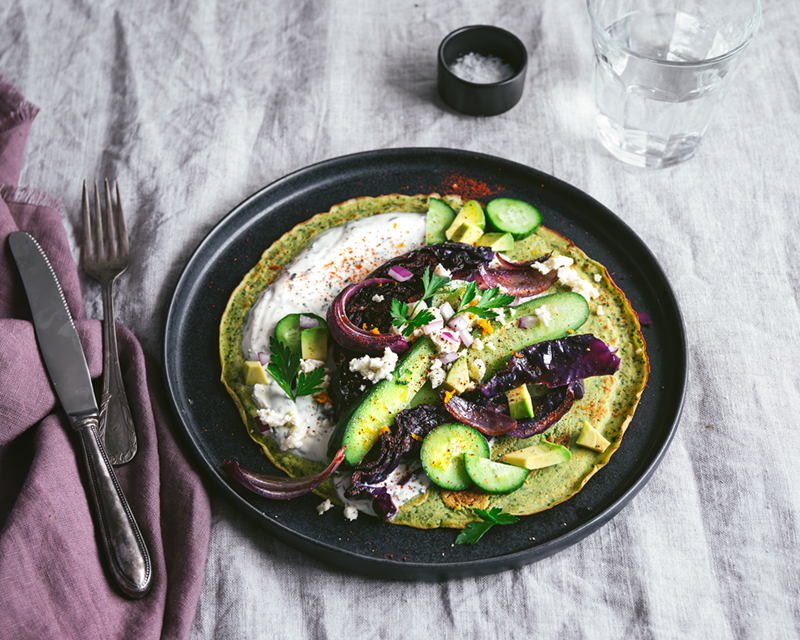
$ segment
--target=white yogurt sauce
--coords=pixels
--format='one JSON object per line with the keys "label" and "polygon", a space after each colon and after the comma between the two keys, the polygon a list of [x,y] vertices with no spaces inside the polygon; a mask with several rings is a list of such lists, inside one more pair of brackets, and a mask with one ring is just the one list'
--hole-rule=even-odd
{"label": "white yogurt sauce", "polygon": [[242,347],[246,360],[256,360],[258,352],[269,353],[269,338],[279,320],[291,313],[314,313],[324,318],[328,308],[338,293],[349,284],[360,281],[382,264],[392,258],[423,246],[425,242],[425,214],[411,213],[387,213],[366,218],[362,218],[322,232],[285,267],[279,276],[259,297],[249,313],[244,330]]}
{"label": "white yogurt sauce", "polygon": [[[260,294],[250,311],[243,332],[242,349],[246,360],[257,360],[259,352],[270,355],[269,340],[279,320],[291,313],[313,313],[325,318],[328,308],[338,293],[349,284],[363,280],[368,274],[390,259],[425,245],[425,214],[397,212],[388,213],[352,221],[321,233],[286,266],[276,280]],[[308,396],[299,397],[295,404],[270,378],[268,384],[255,386],[252,398],[264,423],[273,423],[267,433],[285,450],[313,461],[321,461],[325,459],[329,439],[334,426],[331,422],[331,405],[320,403]],[[423,472],[402,486],[396,483],[408,476],[409,468],[402,464],[384,483],[397,506],[426,490],[429,482]],[[374,515],[370,501],[348,501],[344,504],[356,506],[360,511]],[[349,477],[343,476],[337,482],[337,488],[344,482],[349,483]]]}
{"label": "white yogurt sauce", "polygon": [[[427,491],[431,483],[430,479],[422,469],[420,463],[415,461],[410,463],[402,462],[389,475],[384,481],[368,486],[375,487],[385,487],[390,495],[395,506],[399,508],[403,504],[418,495]],[[346,506],[351,506],[364,513],[376,516],[371,499],[352,500],[345,497],[345,492],[351,486],[350,477],[346,475],[334,477],[334,484],[338,496]]]}

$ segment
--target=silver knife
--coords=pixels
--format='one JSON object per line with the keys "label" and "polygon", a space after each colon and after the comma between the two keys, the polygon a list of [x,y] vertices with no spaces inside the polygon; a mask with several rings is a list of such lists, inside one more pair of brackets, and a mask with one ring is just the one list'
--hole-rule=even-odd
{"label": "silver knife", "polygon": [[98,435],[99,412],[83,350],[59,283],[44,252],[34,238],[23,231],[9,234],[9,244],[23,281],[32,313],[36,336],[43,359],[58,398],[82,442],[96,520],[99,526],[109,568],[117,584],[124,594],[132,598],[141,598],[149,591],[152,581],[152,566],[147,548]]}

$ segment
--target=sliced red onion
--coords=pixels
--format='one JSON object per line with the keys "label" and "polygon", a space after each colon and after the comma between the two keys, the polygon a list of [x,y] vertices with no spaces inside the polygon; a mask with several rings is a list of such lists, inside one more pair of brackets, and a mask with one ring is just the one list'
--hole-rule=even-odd
{"label": "sliced red onion", "polygon": [[517,295],[514,300],[507,306],[512,307],[516,307],[523,303],[526,297]]}
{"label": "sliced red onion", "polygon": [[444,322],[442,318],[437,318],[422,328],[424,335],[430,335],[430,334],[440,330],[444,328]]}
{"label": "sliced red onion", "polygon": [[410,271],[399,265],[395,265],[389,268],[388,273],[390,277],[399,282],[405,282],[412,278],[414,274]]}
{"label": "sliced red onion", "polygon": [[521,262],[513,261],[508,259],[498,252],[495,257],[501,265],[508,269],[520,270],[529,268],[538,263],[542,263],[548,260],[552,255],[552,251],[531,261]]}
{"label": "sliced red onion", "polygon": [[311,328],[315,328],[319,326],[319,320],[315,318],[304,315],[301,314],[299,318],[299,329],[303,330]]}
{"label": "sliced red onion", "polygon": [[474,343],[474,339],[470,332],[467,328],[459,330],[459,335],[463,344],[468,348]]}
{"label": "sliced red onion", "polygon": [[538,317],[531,315],[523,315],[518,320],[518,327],[524,329],[528,329],[533,327],[537,325],[539,321]]}
{"label": "sliced red onion", "polygon": [[455,311],[450,303],[446,301],[438,308],[441,314],[444,322],[448,322],[452,318],[455,313]]}
{"label": "sliced red onion", "polygon": [[390,334],[374,334],[358,327],[349,320],[346,313],[346,304],[349,298],[364,287],[392,282],[388,279],[375,278],[365,280],[357,284],[350,285],[340,292],[329,308],[327,314],[327,323],[332,338],[341,346],[346,349],[375,356],[383,355],[387,347],[395,353],[401,353],[408,349],[408,343],[402,335]]}
{"label": "sliced red onion", "polygon": [[507,415],[470,402],[454,394],[444,405],[446,410],[461,423],[471,426],[487,436],[496,436],[511,432],[517,427],[517,421]]}
{"label": "sliced red onion", "polygon": [[342,447],[335,455],[330,465],[318,474],[297,478],[287,478],[258,473],[242,467],[236,462],[224,461],[221,467],[231,478],[258,495],[271,499],[291,499],[311,492],[329,477],[339,466],[344,459],[345,447]]}
{"label": "sliced red onion", "polygon": [[267,366],[269,362],[269,356],[264,352],[259,351],[258,354],[258,359],[261,365],[263,366]]}
{"label": "sliced red onion", "polygon": [[531,296],[542,293],[551,287],[558,280],[558,272],[554,270],[544,274],[534,268],[516,268],[488,269],[480,265],[478,272],[474,277],[479,289],[484,290],[499,287],[502,292],[517,296]]}
{"label": "sliced red onion", "polygon": [[460,354],[456,351],[452,352],[448,352],[438,357],[438,360],[444,364],[449,364],[453,362],[459,358]]}
{"label": "sliced red onion", "polygon": [[456,331],[460,331],[467,328],[469,321],[468,317],[462,313],[451,318],[447,326]]}
{"label": "sliced red onion", "polygon": [[645,326],[650,325],[652,321],[647,313],[643,311],[641,311],[637,313],[640,325]]}

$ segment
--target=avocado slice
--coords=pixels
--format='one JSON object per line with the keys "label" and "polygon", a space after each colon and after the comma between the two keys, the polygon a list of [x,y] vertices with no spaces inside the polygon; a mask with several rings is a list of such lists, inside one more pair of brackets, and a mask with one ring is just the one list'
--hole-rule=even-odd
{"label": "avocado slice", "polygon": [[481,232],[485,229],[485,215],[481,206],[476,200],[469,200],[464,205],[448,228],[445,233],[447,239],[452,240],[455,233],[463,224],[468,224],[479,228]]}
{"label": "avocado slice", "polygon": [[428,203],[428,210],[426,216],[426,245],[442,243],[447,241],[446,231],[455,219],[456,213],[451,207],[441,200],[434,198],[429,198]]}
{"label": "avocado slice", "polygon": [[511,233],[489,232],[484,234],[477,240],[477,246],[485,246],[490,247],[493,252],[509,252],[513,250],[515,242],[513,235]]}
{"label": "avocado slice", "polygon": [[381,432],[392,425],[397,414],[408,405],[427,380],[426,376],[436,354],[436,347],[429,337],[421,337],[412,346],[396,367],[391,379],[383,380],[367,392],[363,399],[342,416],[336,426],[329,442],[328,456],[331,460],[342,445],[346,446],[344,463],[353,466],[359,463],[379,439]]}
{"label": "avocado slice", "polygon": [[451,368],[447,374],[443,385],[445,389],[459,394],[465,391],[470,381],[469,370],[466,357],[462,356],[453,363]]}
{"label": "avocado slice", "polygon": [[246,361],[244,366],[245,378],[245,384],[248,386],[253,386],[257,384],[267,384],[268,380],[264,368],[258,360],[254,361]]}
{"label": "avocado slice", "polygon": [[576,441],[576,444],[602,453],[611,443],[591,425],[588,421],[584,421],[582,430]]}
{"label": "avocado slice", "polygon": [[327,358],[327,336],[328,334],[326,326],[319,326],[313,328],[305,329],[300,332],[301,353],[302,359],[311,359],[325,361]]}
{"label": "avocado slice", "polygon": [[451,240],[453,242],[475,245],[475,244],[483,234],[482,229],[475,225],[467,223],[463,223],[453,234]]}
{"label": "avocado slice", "polygon": [[541,440],[538,444],[506,454],[503,459],[505,463],[530,470],[552,466],[556,464],[570,460],[572,456],[570,450],[564,446],[548,442],[547,440]]}
{"label": "avocado slice", "polygon": [[527,387],[528,386],[524,384],[519,387],[511,390],[507,392],[510,417],[516,420],[533,417],[534,414],[533,409],[532,399]]}

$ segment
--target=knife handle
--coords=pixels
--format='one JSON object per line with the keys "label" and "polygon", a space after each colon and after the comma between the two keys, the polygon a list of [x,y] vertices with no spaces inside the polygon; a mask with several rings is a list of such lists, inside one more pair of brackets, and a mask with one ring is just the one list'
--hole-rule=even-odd
{"label": "knife handle", "polygon": [[148,551],[142,536],[98,435],[98,418],[96,414],[73,422],[73,427],[79,434],[82,442],[95,510],[109,566],[116,582],[124,594],[131,598],[141,598],[149,591],[152,581],[152,567]]}

